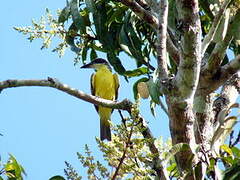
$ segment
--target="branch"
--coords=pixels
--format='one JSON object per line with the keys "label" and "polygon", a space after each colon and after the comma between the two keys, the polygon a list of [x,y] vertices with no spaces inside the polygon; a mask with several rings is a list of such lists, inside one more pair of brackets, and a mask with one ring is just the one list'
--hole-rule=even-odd
{"label": "branch", "polygon": [[[95,96],[89,95],[77,89],[72,88],[65,84],[63,84],[57,80],[52,78],[48,77],[48,79],[38,80],[11,80],[1,81],[0,84],[0,92],[3,90],[8,88],[19,87],[33,86],[48,87],[54,88],[66,93],[77,98],[96,105],[100,105],[106,107],[128,111],[129,114],[131,114],[132,102],[126,99],[120,102],[117,102],[100,98]],[[154,162],[154,169],[160,177],[164,175],[162,171],[162,169],[159,164],[160,160],[159,157],[159,153],[157,148],[154,143],[154,142],[150,141],[148,145],[151,152],[158,155],[156,158],[156,162]],[[144,119],[139,115],[140,121],[141,126],[144,130],[141,132],[144,137],[145,138],[149,139],[153,139],[153,137],[151,131],[148,127]],[[167,178],[162,178],[165,179]]]}
{"label": "branch", "polygon": [[223,41],[218,42],[211,54],[209,58],[208,62],[202,71],[204,75],[205,76],[211,78],[212,78],[219,69],[220,66],[225,56],[227,47],[228,47],[232,40],[234,36],[234,34],[236,30],[240,25],[240,10],[238,10],[238,11],[234,18],[229,24],[228,28],[227,33]]}
{"label": "branch", "polygon": [[131,111],[132,102],[126,99],[120,102],[117,102],[100,98],[92,95],[89,95],[77,89],[72,88],[65,84],[63,84],[57,80],[49,77],[46,81],[45,79],[41,80],[8,80],[0,82],[0,92],[4,89],[16,87],[32,86],[51,87],[57,89],[77,98],[93,104],[111,108],[125,110],[129,112]]}
{"label": "branch", "polygon": [[165,172],[165,168],[163,166],[162,168],[161,162],[162,162],[160,158],[160,154],[157,147],[155,146],[154,142],[154,138],[151,132],[151,131],[147,125],[145,119],[141,116],[139,115],[140,122],[141,124],[141,128],[143,129],[142,134],[145,139],[149,139],[148,144],[149,148],[151,152],[154,156],[153,161],[153,168],[156,172],[159,179],[162,180],[168,180],[169,178],[167,174],[167,172]]}
{"label": "branch", "polygon": [[180,92],[180,96],[181,100],[185,100],[194,96],[198,82],[200,70],[201,54],[201,27],[199,13],[198,0],[191,0],[187,1],[183,0],[178,0],[180,1],[176,1],[177,11],[178,9],[179,18],[182,23],[181,28],[182,35],[181,40],[182,47],[181,51],[179,68],[178,72],[176,76],[176,84]]}
{"label": "branch", "polygon": [[177,65],[179,65],[180,59],[179,49],[177,48],[173,42],[172,38],[170,38],[173,36],[174,37],[173,33],[172,36],[171,37],[171,32],[172,33],[170,29],[168,29],[167,38],[167,50],[169,53],[169,54],[172,58],[176,64]]}
{"label": "branch", "polygon": [[156,46],[157,58],[159,74],[159,78],[160,80],[167,79],[168,77],[167,59],[166,43],[167,41],[167,26],[168,8],[168,1],[166,0],[161,0],[159,6],[159,7],[161,10],[161,11],[158,18],[159,20],[159,26],[157,30],[157,42]]}
{"label": "branch", "polygon": [[240,55],[239,55],[234,59],[230,61],[230,62],[218,69],[216,73],[212,77],[208,79],[202,78],[200,80],[201,87],[198,89],[200,90],[202,94],[206,94],[206,95],[216,90],[226,82],[229,78],[240,70]]}
{"label": "branch", "polygon": [[151,12],[146,10],[142,7],[136,2],[132,0],[119,0],[119,2],[120,2],[128,7],[138,16],[151,26],[155,29],[159,28],[158,27],[158,23],[159,24],[158,20]]}
{"label": "branch", "polygon": [[[155,11],[159,10],[158,5],[158,3],[153,0],[146,0],[149,6],[145,6],[145,3],[147,3],[143,0],[134,1],[130,0],[119,0],[120,2],[128,7],[140,18],[150,25],[156,32],[159,26],[159,19],[154,15],[155,13],[150,10],[152,9]],[[168,34],[167,41],[167,49],[171,56],[178,65],[179,62],[179,54],[177,49],[171,39],[169,35]]]}
{"label": "branch", "polygon": [[203,56],[205,52],[208,47],[208,46],[212,41],[213,40],[218,28],[220,24],[221,20],[225,14],[225,12],[228,6],[231,1],[232,0],[226,0],[218,12],[218,13],[215,17],[212,25],[208,33],[205,37],[202,44],[202,54]]}
{"label": "branch", "polygon": [[223,82],[229,79],[233,74],[237,73],[240,69],[240,55],[239,55],[234,59],[232,60],[228,63],[222,67],[220,69],[221,75],[220,80],[221,78],[221,82]]}
{"label": "branch", "polygon": [[214,130],[214,135],[212,138],[212,145],[217,153],[219,152],[219,148],[225,140],[232,130],[232,129],[236,122],[237,118],[226,118],[229,113],[230,109],[236,105],[234,105],[236,102],[237,98],[240,91],[240,72],[239,72],[235,74],[224,84],[224,85],[221,91],[220,95],[214,102],[213,107],[215,115],[214,124],[215,132]]}

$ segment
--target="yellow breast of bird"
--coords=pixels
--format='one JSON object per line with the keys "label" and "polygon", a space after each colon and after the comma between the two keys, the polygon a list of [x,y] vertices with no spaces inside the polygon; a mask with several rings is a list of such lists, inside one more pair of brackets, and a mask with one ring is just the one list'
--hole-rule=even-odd
{"label": "yellow breast of bird", "polygon": [[95,95],[101,97],[105,99],[114,100],[115,100],[115,82],[112,72],[107,69],[103,68],[98,70],[95,75]]}

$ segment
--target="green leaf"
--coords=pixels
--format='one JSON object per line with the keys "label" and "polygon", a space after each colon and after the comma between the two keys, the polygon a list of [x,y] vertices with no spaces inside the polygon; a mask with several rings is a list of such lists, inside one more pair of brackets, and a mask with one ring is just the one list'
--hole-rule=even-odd
{"label": "green leaf", "polygon": [[122,8],[118,7],[117,9],[113,9],[109,10],[113,13],[110,14],[109,12],[110,16],[110,17],[107,22],[108,26],[109,26],[114,22],[121,23],[121,20],[123,16],[128,8],[125,6],[121,7]]}
{"label": "green leaf", "polygon": [[213,158],[211,158],[210,161],[209,170],[214,171],[215,163],[216,165],[216,160]]}
{"label": "green leaf", "polygon": [[93,49],[91,49],[90,58],[92,60],[96,59],[97,58],[97,54],[95,50]]}
{"label": "green leaf", "polygon": [[128,38],[127,34],[124,29],[124,25],[121,29],[119,36],[119,40],[120,46],[129,56],[132,56],[132,54],[129,48],[131,46],[130,43],[129,39]]}
{"label": "green leaf", "polygon": [[65,178],[61,176],[57,175],[58,176],[54,176],[49,179],[50,180],[65,180]]}
{"label": "green leaf", "polygon": [[67,5],[65,8],[63,8],[58,18],[58,23],[63,23],[68,20],[68,19],[70,15],[70,7],[68,2]]}
{"label": "green leaf", "polygon": [[81,33],[84,34],[86,33],[86,26],[85,26],[83,17],[80,15],[79,8],[79,0],[72,0],[70,4],[70,10],[72,17],[74,23],[77,29],[80,30]]}
{"label": "green leaf", "polygon": [[91,26],[91,22],[89,16],[89,12],[87,8],[84,8],[84,9],[80,11],[80,14],[83,19],[83,22],[85,26]]}
{"label": "green leaf", "polygon": [[87,58],[87,53],[89,48],[85,46],[82,50],[82,54],[81,52],[82,57],[82,61],[84,64]]}
{"label": "green leaf", "polygon": [[6,172],[6,175],[10,178],[22,179],[22,174],[23,172],[26,176],[26,174],[23,168],[17,161],[14,156],[10,154],[9,160],[8,161],[4,168]]}
{"label": "green leaf", "polygon": [[236,147],[232,147],[231,149],[235,158],[240,159],[240,149]]}
{"label": "green leaf", "polygon": [[165,154],[165,158],[164,159],[166,163],[172,158],[170,157],[172,157],[179,152],[183,151],[187,151],[192,149],[190,148],[189,144],[183,143],[179,143],[177,144],[176,144],[173,146],[172,147],[168,152],[164,152],[167,154]]}
{"label": "green leaf", "polygon": [[229,156],[225,157],[223,157],[221,158],[224,163],[230,165],[230,166],[234,164],[234,162],[233,157]]}
{"label": "green leaf", "polygon": [[150,103],[150,109],[153,116],[156,117],[156,111],[155,113],[156,103],[151,100]]}
{"label": "green leaf", "polygon": [[124,75],[125,71],[126,71],[122,64],[121,63],[120,59],[113,53],[107,53],[107,57],[110,63],[114,68],[114,69],[118,74],[123,75]]}
{"label": "green leaf", "polygon": [[80,48],[76,46],[75,41],[75,37],[77,33],[78,30],[77,29],[74,23],[73,22],[69,28],[68,32],[65,38],[66,42],[70,47],[72,51],[78,54],[79,53],[81,49]]}
{"label": "green leaf", "polygon": [[106,24],[107,20],[107,15],[105,3],[104,1],[101,1],[95,4],[95,8],[93,14],[93,19],[97,35],[98,38],[101,44],[103,44],[103,47],[107,49],[109,51],[113,51],[111,50],[115,49],[114,42],[114,38],[110,32],[108,32],[108,29]]}
{"label": "green leaf", "polygon": [[119,35],[119,42],[120,46],[127,54],[135,59],[137,64],[137,67],[140,67],[143,63],[144,60],[145,62],[145,59],[143,55],[142,50],[143,41],[138,37],[137,33],[134,28],[130,18],[131,18],[131,13],[128,13],[125,17],[125,19],[120,32]]}
{"label": "green leaf", "polygon": [[142,68],[138,68],[133,70],[129,70],[124,73],[125,76],[130,77],[134,77],[139,76],[145,74],[147,74],[149,72],[148,68],[144,67],[140,67]]}
{"label": "green leaf", "polygon": [[153,79],[151,79],[147,82],[146,82],[148,86],[149,91],[152,101],[156,103],[156,104],[160,104],[160,95],[159,88],[157,84],[153,82]]}
{"label": "green leaf", "polygon": [[233,152],[232,152],[231,148],[228,148],[230,147],[225,144],[224,144],[220,146],[220,149],[227,153],[231,156],[233,156]]}
{"label": "green leaf", "polygon": [[94,0],[85,0],[86,6],[89,11],[93,13],[94,13],[95,9],[94,2]]}
{"label": "green leaf", "polygon": [[238,163],[234,165],[226,170],[225,170],[223,178],[223,180],[238,180],[240,177],[240,170],[239,172],[240,166],[240,162],[238,162]]}
{"label": "green leaf", "polygon": [[138,96],[137,94],[138,94],[137,88],[137,84],[140,82],[147,82],[149,79],[145,77],[143,78],[142,78],[138,80],[134,83],[133,88],[134,99],[137,100]]}

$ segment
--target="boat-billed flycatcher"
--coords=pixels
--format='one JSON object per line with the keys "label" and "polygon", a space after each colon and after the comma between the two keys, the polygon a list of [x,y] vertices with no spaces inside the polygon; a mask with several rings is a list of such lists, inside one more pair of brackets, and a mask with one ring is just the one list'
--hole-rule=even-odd
{"label": "boat-billed flycatcher", "polygon": [[[99,58],[97,58],[90,63],[83,66],[80,68],[92,68],[96,70],[96,72],[92,74],[91,79],[91,94],[105,99],[112,100],[116,100],[118,95],[119,82],[117,74],[113,74],[111,71],[111,68],[107,61],[103,59]],[[94,105],[100,117],[100,139],[102,140],[106,139],[110,141],[111,141],[111,136],[110,125],[109,123],[111,114],[113,110],[111,108],[101,107],[103,106],[98,106]]]}

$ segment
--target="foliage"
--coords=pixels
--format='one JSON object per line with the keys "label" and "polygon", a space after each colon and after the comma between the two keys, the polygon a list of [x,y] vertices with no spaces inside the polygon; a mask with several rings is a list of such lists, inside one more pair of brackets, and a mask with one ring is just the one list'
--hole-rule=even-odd
{"label": "foliage", "polygon": [[1,180],[5,179],[2,177],[6,177],[7,179],[8,180],[23,180],[23,174],[26,175],[26,174],[23,168],[17,161],[13,155],[9,154],[10,157],[9,157],[8,161],[4,164],[3,165],[1,161],[0,163],[1,167],[0,174],[0,178]]}
{"label": "foliage", "polygon": [[[91,151],[87,145],[85,145],[85,154],[77,153],[78,158],[83,166],[87,169],[88,179],[110,179],[114,177],[118,179],[124,179],[122,178],[133,179],[150,179],[155,177],[156,175],[152,168],[154,159],[156,155],[152,154],[149,149],[148,143],[154,139],[147,139],[142,136],[139,132],[143,130],[139,123],[139,119],[135,119],[134,115],[131,117],[126,117],[124,120],[125,123],[118,125],[112,125],[113,133],[112,141],[108,142],[100,141],[98,137],[96,140],[98,145],[103,154],[104,160],[108,163],[101,162],[95,159]],[[161,165],[162,163],[168,172],[173,176],[179,175],[176,169],[176,165],[175,161],[173,157],[176,153],[181,151],[188,150],[188,146],[179,144],[171,148],[171,144],[170,139],[164,143],[161,137],[155,140],[155,143],[160,153],[160,156],[162,160]],[[139,113],[139,111],[136,104],[134,112]],[[77,178],[72,177],[71,180],[77,180]],[[75,170],[72,174],[76,174]]]}
{"label": "foliage", "polygon": [[[112,142],[103,142],[97,139],[98,146],[102,152],[107,165],[95,159],[87,145],[85,147],[85,154],[78,153],[77,155],[83,166],[87,168],[88,179],[124,178],[135,179],[153,179],[156,175],[154,164],[157,156],[161,159],[157,162],[163,171],[166,171],[170,178],[178,178],[189,175],[193,169],[197,171],[199,164],[193,164],[194,157],[189,157],[189,166],[184,173],[180,172],[177,167],[177,163],[172,156],[187,151],[196,156],[202,154],[207,157],[200,162],[206,164],[207,177],[212,178],[217,174],[221,175],[222,170],[227,169],[224,173],[224,178],[227,179],[234,177],[239,177],[239,161],[240,155],[239,148],[236,146],[239,140],[233,145],[232,144],[226,145],[224,142],[233,129],[237,120],[237,116],[227,116],[231,108],[220,109],[217,117],[216,117],[218,124],[211,140],[211,149],[214,153],[209,153],[200,147],[190,147],[189,144],[183,143],[176,144],[172,146],[169,142],[164,144],[161,138],[147,138],[142,136],[142,132],[145,130],[141,125],[138,106],[139,100],[139,93],[138,84],[147,85],[148,90],[144,89],[150,96],[149,100],[152,114],[155,115],[155,109],[156,105],[160,105],[168,116],[169,114],[167,108],[165,108],[160,98],[163,94],[167,94],[169,89],[160,85],[166,81],[160,82],[159,73],[160,69],[155,68],[154,63],[158,55],[156,51],[156,43],[157,35],[152,24],[146,22],[141,19],[144,15],[137,15],[130,9],[131,5],[127,6],[120,1],[102,0],[72,0],[67,2],[66,6],[58,12],[55,18],[47,8],[46,12],[46,16],[41,18],[39,22],[32,20],[32,27],[14,27],[18,32],[28,35],[28,39],[32,41],[38,38],[44,40],[41,49],[49,48],[53,38],[57,37],[61,42],[52,50],[62,56],[66,48],[70,48],[76,55],[74,64],[81,63],[86,63],[87,59],[93,60],[101,53],[105,54],[109,62],[117,73],[128,79],[134,77],[138,77],[133,87],[133,92],[136,103],[131,113],[131,117],[123,118],[123,123],[119,125],[111,125],[114,133]],[[229,57],[224,53],[228,49],[236,55],[240,54],[239,41],[239,24],[240,20],[239,5],[239,1],[230,1],[222,18],[216,23],[214,19],[224,4],[229,1],[216,0],[205,1],[200,0],[200,15],[203,43],[208,37],[209,33],[213,35],[211,43],[206,50],[202,63],[202,67],[207,63],[206,59],[209,59],[209,67],[218,64],[213,60],[217,55],[217,59],[224,57],[219,66],[225,66],[229,61]],[[173,46],[178,47],[182,51],[181,37],[186,33],[182,29],[184,25],[177,12],[176,1],[169,0],[168,34],[172,41]],[[167,66],[170,76],[174,76],[180,67],[176,57],[168,54],[167,60]],[[151,5],[151,13],[160,14],[157,1],[151,0],[147,0],[147,4],[140,0],[138,3],[142,3],[141,8],[148,11]],[[65,173],[68,179],[73,180],[77,180],[82,178],[70,164],[66,163]],[[125,61],[130,61],[135,60],[135,67],[125,67]],[[150,149],[151,143],[156,146],[159,154],[154,154]],[[219,80],[221,71],[217,72],[209,80]],[[131,58],[121,61],[120,57],[124,53]],[[174,106],[179,103],[177,97],[180,94],[170,94],[176,98]],[[223,164],[224,169],[220,170],[217,165],[219,163]],[[223,51],[219,53],[213,53],[217,48]],[[183,106],[179,109],[187,109],[187,107]],[[215,148],[216,143],[221,145]],[[224,43],[228,38],[229,42]],[[136,1],[128,1],[133,3]]]}

